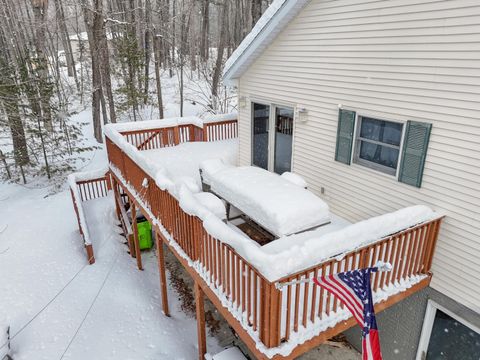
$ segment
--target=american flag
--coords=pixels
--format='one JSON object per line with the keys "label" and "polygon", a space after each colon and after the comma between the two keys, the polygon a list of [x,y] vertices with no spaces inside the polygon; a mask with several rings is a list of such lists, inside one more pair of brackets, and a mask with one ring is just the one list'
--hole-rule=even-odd
{"label": "american flag", "polygon": [[350,311],[362,329],[362,356],[363,360],[382,360],[378,333],[378,329],[374,312],[371,287],[371,273],[379,271],[377,267],[354,270],[313,279],[315,283],[335,295]]}

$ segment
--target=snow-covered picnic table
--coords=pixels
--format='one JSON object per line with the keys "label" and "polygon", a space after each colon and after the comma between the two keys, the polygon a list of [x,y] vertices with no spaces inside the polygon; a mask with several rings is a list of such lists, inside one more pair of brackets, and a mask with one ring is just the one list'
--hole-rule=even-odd
{"label": "snow-covered picnic table", "polygon": [[219,163],[209,161],[202,164],[203,180],[210,186],[211,191],[238,209],[255,222],[277,237],[287,236],[323,225],[330,221],[329,208],[325,202],[308,190],[284,177],[257,167],[248,166],[240,167],[223,166]]}

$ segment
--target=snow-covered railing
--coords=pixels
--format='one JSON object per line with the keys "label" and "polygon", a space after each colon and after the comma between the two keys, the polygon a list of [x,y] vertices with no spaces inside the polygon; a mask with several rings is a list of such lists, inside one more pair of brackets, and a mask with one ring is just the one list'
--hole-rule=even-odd
{"label": "snow-covered railing", "polygon": [[219,115],[211,115],[205,118],[203,128],[203,141],[212,141],[225,140],[239,137],[238,136],[238,129],[237,116],[236,112],[231,114]]}
{"label": "snow-covered railing", "polygon": [[88,263],[92,264],[95,262],[94,253],[87,221],[86,220],[83,204],[86,201],[107,196],[109,186],[109,182],[107,178],[107,169],[101,169],[101,170],[90,172],[84,172],[69,174],[68,181],[73,204],[77,219],[79,231],[83,238],[86,250]]}
{"label": "snow-covered railing", "polygon": [[430,279],[430,271],[439,228],[443,217],[438,217],[407,229],[403,230],[367,245],[348,252],[344,252],[317,265],[278,280],[276,294],[280,305],[271,311],[277,312],[272,316],[278,319],[277,326],[268,330],[275,332],[275,343],[291,341],[289,346],[294,346],[319,333],[350,317],[350,313],[340,303],[336,297],[317,286],[311,281],[305,280],[327,275],[362,268],[374,266],[378,263],[391,263],[392,271],[372,273],[373,298],[376,304],[386,300],[390,297],[405,291],[422,282],[427,284]]}
{"label": "snow-covered railing", "polygon": [[376,300],[380,309],[390,306],[412,293],[428,285],[431,276],[430,270],[441,218],[428,208],[420,206],[407,208],[394,213],[382,215],[312,239],[300,246],[293,246],[275,253],[269,253],[190,200],[191,195],[186,187],[179,189],[142,155],[140,151],[117,132],[107,133],[107,147],[113,178],[127,190],[155,226],[163,232],[164,238],[181,257],[185,258],[221,303],[221,311],[227,311],[248,336],[256,342],[256,349],[268,357],[278,355],[291,356],[300,354],[307,347],[311,347],[326,336],[333,336],[354,324],[349,314],[334,297],[309,283],[278,286],[293,280],[309,279],[316,276],[369,266],[379,261],[390,262],[393,266],[392,272],[376,274],[373,279]]}
{"label": "snow-covered railing", "polygon": [[132,145],[141,150],[149,150],[172,146],[187,142],[202,141],[215,141],[231,139],[238,137],[237,113],[230,113],[232,114],[210,115],[202,119],[194,116],[178,118],[155,120],[131,123],[112,124],[108,126],[106,131],[107,135],[113,131],[121,133],[127,140]]}

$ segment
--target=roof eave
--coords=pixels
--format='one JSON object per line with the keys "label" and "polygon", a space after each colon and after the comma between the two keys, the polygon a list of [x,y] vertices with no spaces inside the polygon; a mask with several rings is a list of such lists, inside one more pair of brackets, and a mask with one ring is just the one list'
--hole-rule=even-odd
{"label": "roof eave", "polygon": [[[252,39],[245,38],[236,51],[232,55],[232,57],[236,56],[238,58],[230,65],[225,68],[223,76],[223,82],[227,85],[236,85],[236,81],[268,46],[277,36],[303,8],[310,0],[286,0],[278,10],[273,14],[265,25],[261,28],[256,36]],[[237,50],[244,48],[240,54],[236,54]],[[268,14],[266,12],[264,16]],[[254,28],[252,32],[256,30]]]}

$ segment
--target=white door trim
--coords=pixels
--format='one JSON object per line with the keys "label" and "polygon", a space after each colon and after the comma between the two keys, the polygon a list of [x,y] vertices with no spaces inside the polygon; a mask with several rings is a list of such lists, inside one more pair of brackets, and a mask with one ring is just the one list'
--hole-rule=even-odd
{"label": "white door trim", "polygon": [[423,360],[422,355],[426,354],[430,340],[436,313],[437,310],[439,310],[450,316],[462,324],[466,326],[476,332],[480,334],[480,329],[466,320],[460,317],[449,310],[430,299],[428,301],[420,339],[416,357],[416,360]]}

